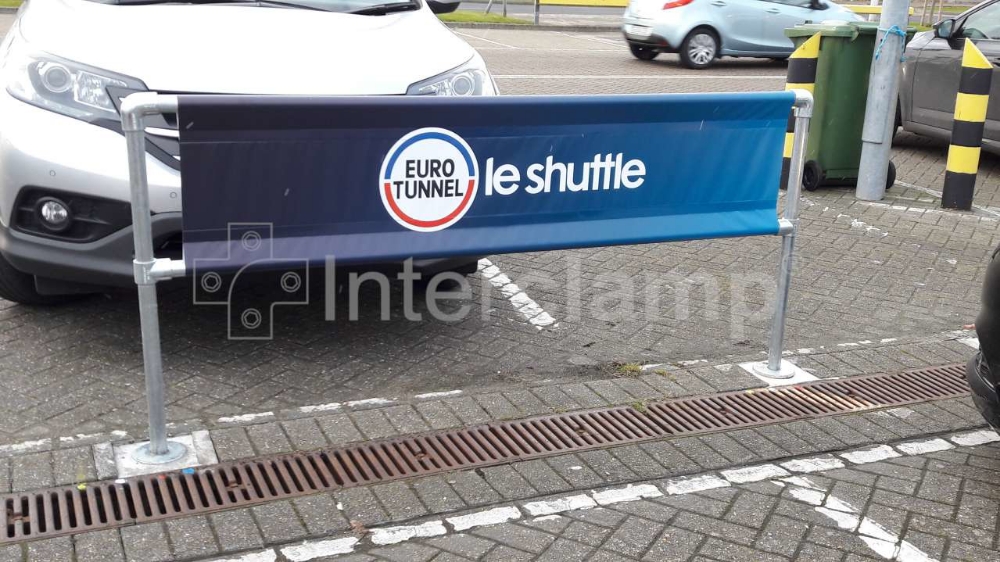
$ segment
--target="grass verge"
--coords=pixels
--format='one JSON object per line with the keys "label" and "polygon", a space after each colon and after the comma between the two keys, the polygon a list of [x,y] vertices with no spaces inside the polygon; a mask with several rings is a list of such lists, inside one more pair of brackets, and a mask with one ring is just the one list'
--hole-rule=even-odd
{"label": "grass verge", "polygon": [[461,10],[446,14],[442,14],[438,16],[443,22],[462,23],[506,24],[520,24],[527,25],[532,23],[530,21],[516,18],[504,17],[498,14],[485,14],[480,12],[466,11]]}

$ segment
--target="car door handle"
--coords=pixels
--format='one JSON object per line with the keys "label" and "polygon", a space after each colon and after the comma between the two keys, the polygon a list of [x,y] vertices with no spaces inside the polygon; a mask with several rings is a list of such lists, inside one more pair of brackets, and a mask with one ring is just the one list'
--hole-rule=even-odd
{"label": "car door handle", "polygon": [[726,6],[726,2],[719,0],[712,2],[712,5],[721,7],[722,6]]}
{"label": "car door handle", "polygon": [[766,12],[772,14],[776,14],[780,13],[780,10],[775,8],[770,9],[766,10]]}

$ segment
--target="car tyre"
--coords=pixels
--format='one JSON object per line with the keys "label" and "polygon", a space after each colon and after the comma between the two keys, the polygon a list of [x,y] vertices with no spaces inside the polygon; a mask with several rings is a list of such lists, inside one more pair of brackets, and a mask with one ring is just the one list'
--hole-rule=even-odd
{"label": "car tyre", "polygon": [[23,305],[44,306],[60,304],[75,298],[69,295],[47,295],[41,294],[36,290],[34,277],[16,269],[0,254],[0,298]]}
{"label": "car tyre", "polygon": [[895,165],[890,161],[888,164],[886,183],[886,191],[892,188],[895,182],[897,173]]}
{"label": "car tyre", "polygon": [[720,42],[717,34],[711,29],[702,27],[694,30],[682,41],[679,51],[681,62],[687,68],[699,70],[708,68],[718,56]]}
{"label": "car tyre", "polygon": [[814,160],[808,160],[803,167],[802,184],[804,189],[811,192],[815,191],[819,188],[823,178],[823,171],[819,164]]}
{"label": "car tyre", "polygon": [[428,0],[428,4],[433,8],[433,13],[437,15],[442,14],[452,13],[456,11],[459,7],[460,3],[447,4],[439,3],[432,0]]}
{"label": "car tyre", "polygon": [[901,110],[900,105],[901,101],[897,101],[897,104],[895,112],[894,125],[892,131],[892,141],[894,141],[896,137],[902,126],[901,114]]}
{"label": "car tyre", "polygon": [[658,56],[659,52],[649,47],[645,47],[637,45],[631,44],[629,46],[631,52],[635,58],[644,61],[650,61],[654,59]]}

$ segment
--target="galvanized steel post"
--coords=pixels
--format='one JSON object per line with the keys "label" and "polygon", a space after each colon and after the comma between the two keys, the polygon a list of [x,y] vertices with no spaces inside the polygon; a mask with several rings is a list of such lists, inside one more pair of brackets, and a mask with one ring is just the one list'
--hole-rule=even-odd
{"label": "galvanized steel post", "polygon": [[784,210],[781,222],[782,250],[777,278],[777,294],[768,347],[768,361],[754,365],[754,372],[761,376],[778,379],[791,378],[794,374],[794,367],[788,362],[782,360],[782,354],[793,265],[795,239],[799,222],[798,213],[802,184],[802,177],[813,105],[812,92],[805,90],[794,90],[796,97],[793,111],[794,121],[794,134],[792,142]]}
{"label": "galvanized steel post", "polygon": [[947,208],[971,210],[980,157],[993,71],[991,63],[974,44],[970,39],[966,39],[963,53],[960,82],[956,99],[951,141],[948,154],[941,206]]}
{"label": "galvanized steel post", "polygon": [[179,265],[168,260],[157,260],[154,255],[152,238],[146,161],[144,116],[177,110],[177,99],[173,96],[159,96],[154,93],[137,93],[126,98],[121,105],[121,122],[127,145],[131,200],[132,224],[134,240],[134,276],[137,284],[149,421],[150,442],[134,452],[134,460],[148,464],[159,464],[171,462],[184,456],[186,449],[182,444],[168,441],[166,437],[165,399],[156,287],[157,280],[183,273],[183,262]]}

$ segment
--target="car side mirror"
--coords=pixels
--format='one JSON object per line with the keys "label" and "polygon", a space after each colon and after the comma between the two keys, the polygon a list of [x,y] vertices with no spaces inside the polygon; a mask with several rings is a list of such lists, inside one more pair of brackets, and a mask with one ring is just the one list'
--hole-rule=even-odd
{"label": "car side mirror", "polygon": [[810,6],[809,4],[810,9],[817,10],[824,10],[828,8],[828,5],[820,0],[810,0]]}
{"label": "car side mirror", "polygon": [[936,37],[944,39],[950,39],[954,36],[955,19],[946,19],[934,25],[935,35]]}

